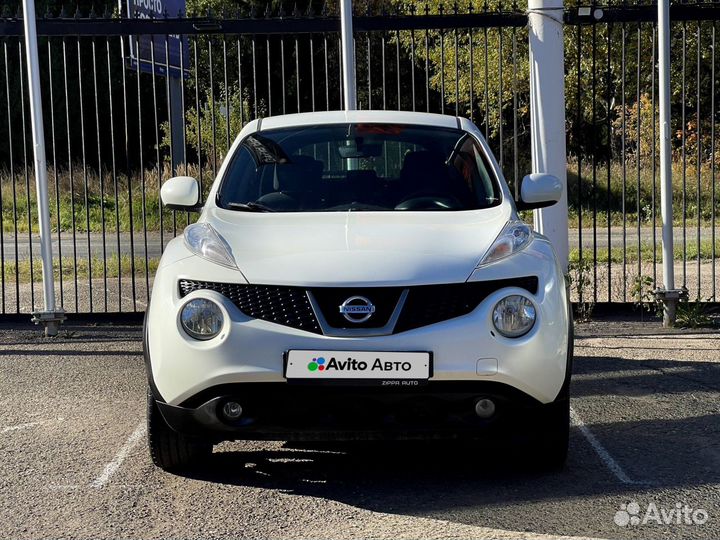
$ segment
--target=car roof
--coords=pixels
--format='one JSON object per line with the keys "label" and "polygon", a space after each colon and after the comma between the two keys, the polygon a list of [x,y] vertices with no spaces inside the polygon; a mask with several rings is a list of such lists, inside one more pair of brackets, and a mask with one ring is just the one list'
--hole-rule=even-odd
{"label": "car roof", "polygon": [[257,131],[288,127],[323,124],[360,123],[372,123],[409,124],[460,129],[461,123],[459,117],[438,114],[406,111],[360,110],[351,111],[329,111],[293,114],[265,117],[257,123]]}

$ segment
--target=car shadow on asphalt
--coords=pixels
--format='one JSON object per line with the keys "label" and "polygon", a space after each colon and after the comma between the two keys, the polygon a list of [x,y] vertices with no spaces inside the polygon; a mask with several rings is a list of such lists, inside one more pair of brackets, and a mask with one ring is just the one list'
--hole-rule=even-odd
{"label": "car shadow on asphalt", "polygon": [[662,393],[674,395],[696,392],[720,392],[720,362],[680,361],[657,359],[628,360],[610,356],[585,356],[575,355],[571,393],[573,397],[583,397],[609,395],[640,395],[655,396]]}
{"label": "car shadow on asphalt", "polygon": [[[583,375],[573,382],[571,393],[588,413],[583,419],[597,439],[633,481],[627,484],[615,476],[576,427],[571,430],[570,454],[566,468],[559,472],[541,472],[528,463],[533,446],[513,447],[497,442],[433,442],[291,443],[265,450],[253,443],[233,443],[216,451],[208,461],[188,476],[202,481],[264,488],[336,500],[377,511],[415,514],[474,505],[494,505],[635,493],[663,489],[679,489],[720,483],[720,419],[719,415],[675,411],[672,418],[658,418],[653,399],[681,403],[695,392],[711,392],[720,379],[720,364],[655,360],[630,361],[609,357],[587,357],[577,356],[573,372]],[[608,420],[616,415],[603,413],[607,396],[612,396],[622,421]],[[628,391],[617,390],[628,384],[647,398],[638,400]],[[683,368],[679,376],[668,376],[664,370],[673,367]]]}
{"label": "car shadow on asphalt", "polygon": [[[404,441],[400,442],[324,443],[285,443],[281,448],[273,450],[218,451],[203,465],[193,470],[191,477],[197,480],[263,488],[334,500],[376,511],[415,514],[470,505],[526,500],[535,491],[534,497],[557,497],[561,493],[566,496],[573,485],[577,496],[585,492],[577,470],[571,469],[559,472],[543,472],[523,461],[522,457],[502,446],[458,441],[438,442]],[[613,485],[613,480],[601,471],[603,490]]]}

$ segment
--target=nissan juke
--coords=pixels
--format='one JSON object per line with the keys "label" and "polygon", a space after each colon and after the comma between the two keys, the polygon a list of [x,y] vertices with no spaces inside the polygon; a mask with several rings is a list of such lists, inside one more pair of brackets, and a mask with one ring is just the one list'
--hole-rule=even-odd
{"label": "nissan juke", "polygon": [[518,211],[552,206],[563,194],[559,179],[543,173],[523,177],[514,200],[497,162],[478,128],[466,118],[420,113],[380,111],[339,111],[270,117],[249,122],[234,141],[203,203],[199,183],[191,177],[173,177],[161,187],[162,202],[170,209],[201,212],[199,218],[168,244],[158,266],[144,328],[144,348],[148,379],[148,440],[153,463],[166,470],[181,470],[211,454],[214,445],[226,440],[485,439],[519,435],[531,458],[550,467],[562,466],[567,454],[569,422],[569,387],[572,357],[572,319],[564,275],[550,241],[520,219]]}

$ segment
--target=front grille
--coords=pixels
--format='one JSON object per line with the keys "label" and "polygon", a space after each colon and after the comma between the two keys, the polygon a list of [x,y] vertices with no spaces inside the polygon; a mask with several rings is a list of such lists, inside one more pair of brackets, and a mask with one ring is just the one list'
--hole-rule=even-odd
{"label": "front grille", "polygon": [[[440,322],[470,313],[488,296],[499,289],[507,287],[519,287],[533,294],[537,293],[538,283],[537,277],[518,278],[478,282],[409,287],[407,298],[394,330],[394,334]],[[183,279],[178,282],[181,298],[196,290],[213,290],[227,297],[244,313],[251,317],[315,333],[323,334],[305,290],[299,287],[218,283]],[[313,289],[313,294],[335,300],[356,294],[377,297],[389,304],[381,307],[382,312],[392,312],[399,296],[399,288],[333,288]],[[339,301],[327,301],[320,307],[329,323],[335,320],[331,315],[338,309]],[[357,328],[382,327],[388,320],[384,316]],[[354,327],[343,324],[334,327]]]}
{"label": "front grille", "polygon": [[534,277],[477,282],[411,287],[404,307],[395,328],[395,333],[401,332],[440,322],[470,313],[488,296],[499,289],[507,287],[517,287],[522,288],[533,294],[537,292],[538,279]]}
{"label": "front grille", "polygon": [[211,290],[215,291],[231,300],[243,313],[251,317],[275,323],[316,333],[322,333],[304,288],[295,287],[234,284],[188,280],[182,279],[179,283],[180,296],[183,297],[196,290]]}
{"label": "front grille", "polygon": [[[311,288],[311,294],[329,326],[340,329],[379,328],[386,326],[393,313],[403,290],[401,287],[355,287],[351,288]],[[346,300],[354,296],[360,296],[366,298],[375,306],[376,310],[367,321],[361,323],[349,322],[340,312],[339,306]]]}

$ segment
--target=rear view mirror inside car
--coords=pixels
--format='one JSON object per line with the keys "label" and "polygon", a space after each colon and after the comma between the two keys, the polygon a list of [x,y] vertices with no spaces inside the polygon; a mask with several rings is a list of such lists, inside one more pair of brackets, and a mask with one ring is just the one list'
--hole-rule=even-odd
{"label": "rear view mirror inside car", "polygon": [[382,153],[382,144],[364,143],[356,143],[350,140],[350,145],[338,147],[338,152],[343,159],[363,158],[370,157],[379,157]]}

